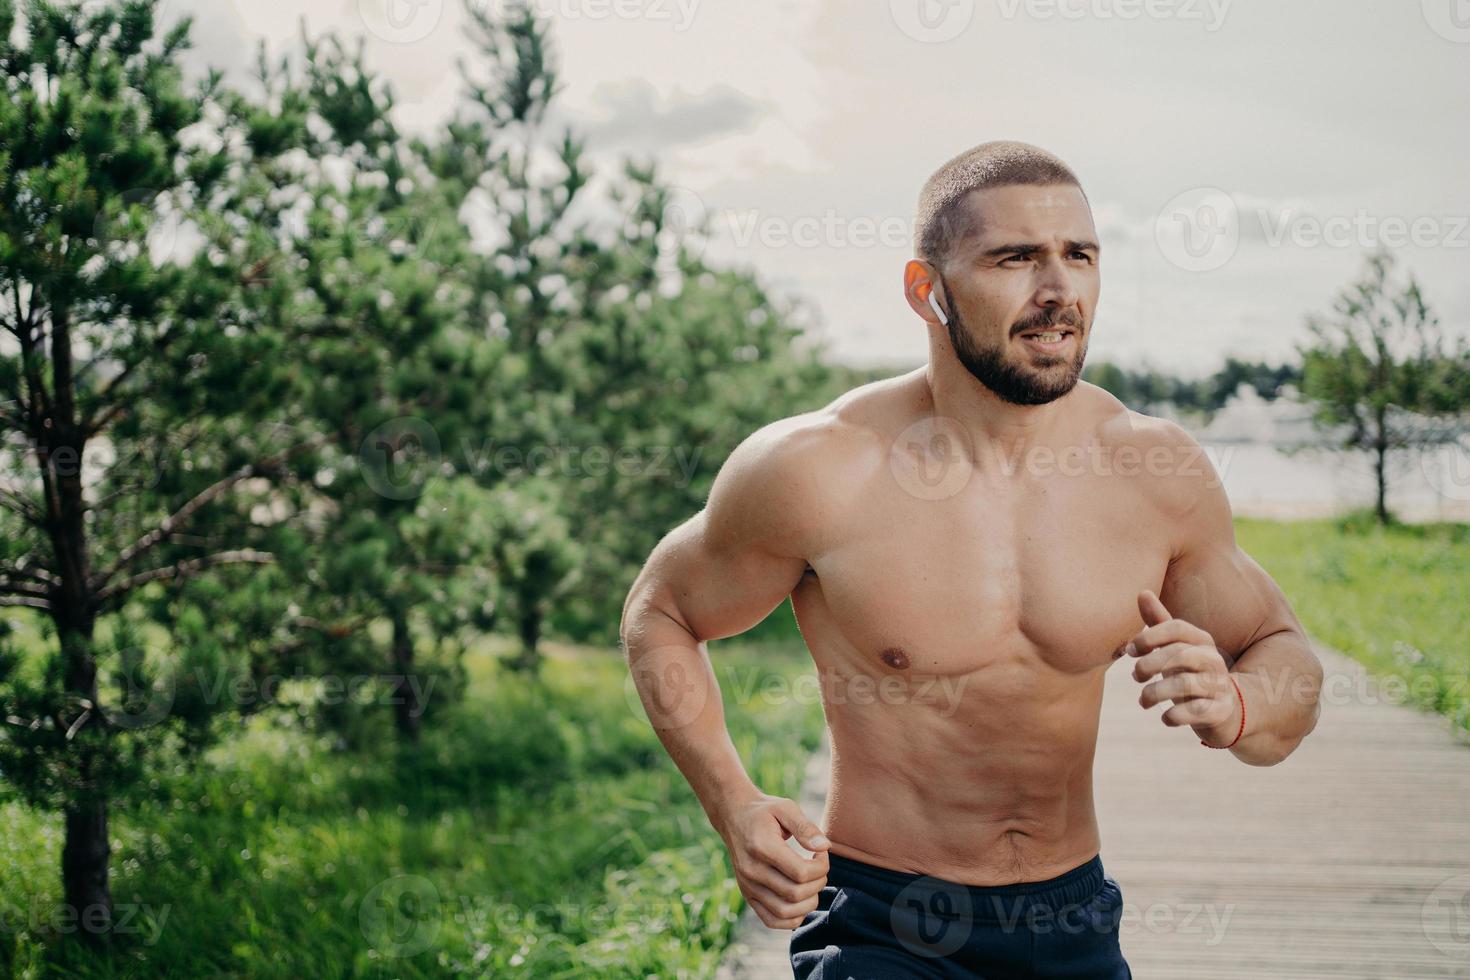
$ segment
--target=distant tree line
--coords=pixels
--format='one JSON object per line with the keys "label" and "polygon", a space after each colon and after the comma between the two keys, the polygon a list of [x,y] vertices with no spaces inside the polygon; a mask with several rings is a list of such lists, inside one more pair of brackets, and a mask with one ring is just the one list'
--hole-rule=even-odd
{"label": "distant tree line", "polygon": [[1227,357],[1224,367],[1203,378],[1184,378],[1150,369],[1131,369],[1109,362],[1098,362],[1087,365],[1083,373],[1084,379],[1107,390],[1132,409],[1141,411],[1161,403],[1169,403],[1182,410],[1208,414],[1219,410],[1242,384],[1248,384],[1267,400],[1275,399],[1284,385],[1300,386],[1303,368],[1290,364],[1275,365]]}

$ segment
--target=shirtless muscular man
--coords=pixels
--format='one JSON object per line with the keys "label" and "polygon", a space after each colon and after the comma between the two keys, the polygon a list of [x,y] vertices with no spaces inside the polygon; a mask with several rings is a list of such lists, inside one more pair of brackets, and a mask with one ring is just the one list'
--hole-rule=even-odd
{"label": "shirtless muscular man", "polygon": [[[621,634],[633,679],[656,731],[728,848],[742,894],[767,927],[792,930],[791,965],[798,977],[1130,977],[1116,934],[1123,901],[1116,881],[1103,873],[1091,781],[1105,671],[1115,659],[1128,658],[1145,709],[1167,703],[1161,721],[1255,766],[1284,760],[1316,725],[1322,669],[1280,588],[1235,543],[1229,504],[1211,463],[1180,426],[1131,411],[1104,390],[1079,380],[1100,290],[1099,247],[1089,204],[1074,173],[1052,154],[1024,143],[985,143],[947,162],[926,183],[919,199],[915,255],[903,270],[906,301],[928,327],[929,363],[915,372],[855,388],[822,409],[769,424],[746,439],[722,466],[704,509],[661,540],[626,598]],[[791,800],[767,795],[750,780],[729,738],[705,642],[749,630],[789,596],[817,670],[833,752],[829,798],[818,825]]]}

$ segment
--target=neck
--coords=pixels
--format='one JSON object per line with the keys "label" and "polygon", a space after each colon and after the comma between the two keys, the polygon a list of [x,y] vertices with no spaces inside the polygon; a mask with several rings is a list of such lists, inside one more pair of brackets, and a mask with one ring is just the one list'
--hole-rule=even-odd
{"label": "neck", "polygon": [[1041,405],[1020,405],[1005,401],[978,380],[959,362],[948,342],[931,337],[930,360],[923,372],[931,405],[926,406],[935,416],[953,419],[969,434],[978,453],[995,446],[1007,451],[1022,450],[1051,441],[1064,414],[1064,405],[1070,394]]}

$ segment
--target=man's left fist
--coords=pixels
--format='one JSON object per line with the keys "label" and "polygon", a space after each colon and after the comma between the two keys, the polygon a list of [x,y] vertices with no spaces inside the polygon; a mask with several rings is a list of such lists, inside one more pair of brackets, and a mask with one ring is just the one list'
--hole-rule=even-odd
{"label": "man's left fist", "polygon": [[1188,622],[1171,617],[1159,598],[1150,590],[1141,591],[1138,598],[1139,609],[1146,626],[1121,651],[1138,659],[1132,672],[1136,680],[1146,683],[1138,701],[1146,709],[1165,701],[1174,702],[1162,715],[1163,723],[1171,728],[1189,724],[1206,744],[1223,746],[1234,741],[1240,727],[1242,709],[1225,660],[1209,633]]}

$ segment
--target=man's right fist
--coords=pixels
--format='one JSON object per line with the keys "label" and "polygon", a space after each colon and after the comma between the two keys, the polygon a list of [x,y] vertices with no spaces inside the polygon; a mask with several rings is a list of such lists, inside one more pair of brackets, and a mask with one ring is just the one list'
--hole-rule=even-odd
{"label": "man's right fist", "polygon": [[[806,915],[817,908],[820,889],[825,885],[829,865],[827,853],[830,843],[819,827],[805,816],[793,800],[763,795],[731,807],[719,829],[729,852],[741,893],[765,925],[774,929],[794,930]],[[786,841],[792,837],[813,854],[809,859],[797,853]]]}

